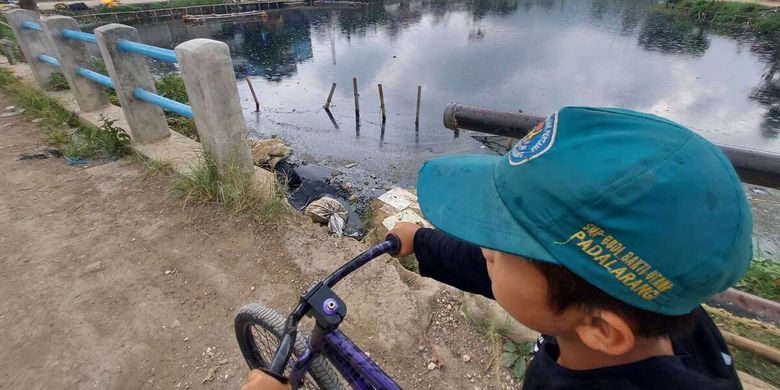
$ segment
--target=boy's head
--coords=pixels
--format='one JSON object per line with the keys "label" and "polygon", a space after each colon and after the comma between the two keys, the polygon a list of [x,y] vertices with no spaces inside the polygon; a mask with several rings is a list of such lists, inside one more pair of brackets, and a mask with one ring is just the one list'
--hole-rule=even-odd
{"label": "boy's head", "polygon": [[441,230],[484,248],[496,300],[522,323],[541,332],[553,335],[576,331],[581,338],[596,337],[583,329],[596,332],[625,329],[632,338],[668,335],[691,327],[691,311],[708,297],[729,287],[743,275],[751,259],[751,214],[740,182],[726,157],[714,145],[676,123],[651,115],[618,109],[567,107],[550,116],[541,126],[522,140],[505,156],[458,156],[428,161],[421,170],[418,188],[419,203],[427,219]]}

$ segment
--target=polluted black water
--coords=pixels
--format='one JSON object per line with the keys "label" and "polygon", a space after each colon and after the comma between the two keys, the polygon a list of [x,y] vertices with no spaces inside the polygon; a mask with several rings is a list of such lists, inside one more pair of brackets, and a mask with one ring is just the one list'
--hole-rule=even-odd
{"label": "polluted black water", "polygon": [[[459,153],[494,153],[465,132],[458,139],[441,125],[442,108],[451,100],[473,106],[543,115],[566,105],[619,106],[662,115],[689,126],[715,142],[780,152],[780,43],[737,32],[722,32],[653,10],[656,0],[529,0],[388,1],[358,7],[300,8],[269,13],[260,19],[189,25],[176,21],[138,26],[143,41],[168,48],[191,38],[209,38],[226,42],[231,50],[246,120],[254,137],[280,137],[293,148],[296,161],[315,163],[332,171],[328,185],[345,191],[341,196],[375,197],[393,185],[414,186],[421,162],[437,156]],[[256,113],[245,78],[252,82],[260,101],[260,112]],[[378,84],[383,84],[387,121],[381,121]],[[337,83],[329,115],[322,108],[332,83]],[[417,86],[422,86],[419,127],[415,125]],[[360,113],[356,116],[353,93],[353,78],[357,79]]]}

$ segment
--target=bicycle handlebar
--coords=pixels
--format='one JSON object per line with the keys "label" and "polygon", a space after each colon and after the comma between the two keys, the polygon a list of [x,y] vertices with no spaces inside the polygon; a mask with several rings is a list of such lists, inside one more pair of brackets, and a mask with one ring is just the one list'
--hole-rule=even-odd
{"label": "bicycle handlebar", "polygon": [[[297,336],[297,325],[301,319],[311,308],[307,300],[308,294],[312,291],[306,291],[302,296],[299,304],[286,320],[284,332],[282,339],[273,359],[269,365],[264,371],[279,380],[284,380],[284,370],[290,359]],[[332,287],[349,274],[376,258],[386,253],[394,256],[399,253],[401,246],[400,238],[393,234],[389,234],[385,237],[385,241],[369,249],[347,262],[329,276],[322,282],[315,284],[310,290],[321,285]]]}

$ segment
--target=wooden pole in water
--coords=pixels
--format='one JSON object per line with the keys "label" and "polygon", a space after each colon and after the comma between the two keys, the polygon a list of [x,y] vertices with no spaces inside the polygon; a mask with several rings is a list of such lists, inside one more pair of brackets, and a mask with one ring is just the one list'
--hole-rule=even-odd
{"label": "wooden pole in water", "polygon": [[417,86],[417,93],[416,112],[416,116],[415,123],[416,127],[419,127],[420,108],[421,102],[421,86]]}
{"label": "wooden pole in water", "polygon": [[357,78],[353,76],[353,88],[354,96],[355,108],[356,116],[359,116],[359,98],[358,89]]}
{"label": "wooden pole in water", "polygon": [[382,120],[384,122],[386,118],[385,109],[384,97],[383,92],[383,88],[382,84],[378,84],[378,88],[380,103],[380,105]]}
{"label": "wooden pole in water", "polygon": [[255,103],[256,108],[255,112],[259,112],[259,106],[260,108],[259,102],[254,89],[251,81],[249,77],[247,75],[246,79],[248,86]]}
{"label": "wooden pole in water", "polygon": [[332,97],[336,87],[336,83],[332,83],[329,94],[323,107],[325,110],[329,110],[329,108],[331,101]]}

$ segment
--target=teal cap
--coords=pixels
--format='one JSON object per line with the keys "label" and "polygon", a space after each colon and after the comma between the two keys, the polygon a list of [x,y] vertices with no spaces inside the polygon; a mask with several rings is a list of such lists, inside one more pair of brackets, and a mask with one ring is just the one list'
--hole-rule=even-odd
{"label": "teal cap", "polygon": [[661,314],[680,315],[688,313],[711,296],[729,287],[743,276],[752,258],[752,216],[742,185],[729,161],[717,147],[681,125],[657,116],[622,109],[578,107],[565,107],[542,122],[503,156],[452,156],[427,161],[421,169],[418,184],[418,199],[424,215],[434,226],[451,235],[479,246],[540,261],[562,265],[606,293],[630,305]]}

